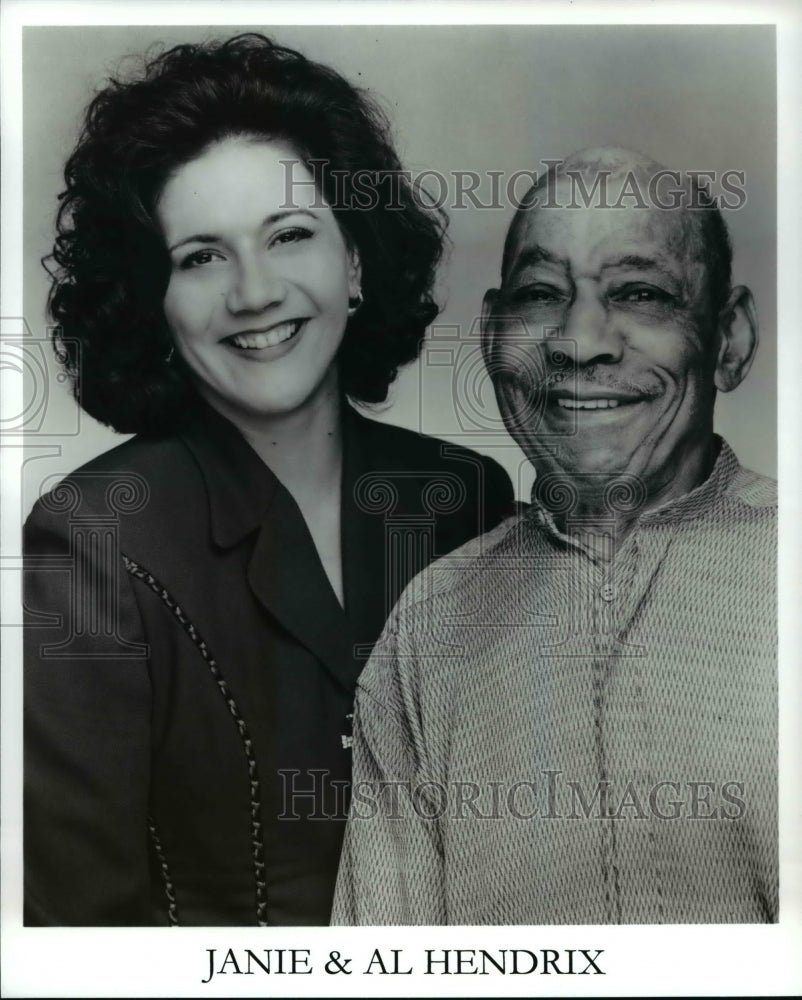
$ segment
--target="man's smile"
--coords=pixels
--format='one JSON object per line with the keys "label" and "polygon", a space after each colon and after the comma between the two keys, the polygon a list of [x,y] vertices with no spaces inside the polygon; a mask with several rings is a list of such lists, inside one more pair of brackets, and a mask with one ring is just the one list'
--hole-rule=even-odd
{"label": "man's smile", "polygon": [[632,407],[651,401],[660,394],[655,387],[637,389],[633,386],[607,385],[592,383],[563,381],[547,390],[547,405],[552,412],[567,411],[573,412],[582,411],[591,411],[595,412],[617,410],[622,415],[626,412],[632,413]]}
{"label": "man's smile", "polygon": [[563,408],[574,410],[608,409],[617,408],[620,404],[619,400],[612,398],[604,398],[583,400],[564,398],[557,398],[557,404]]}

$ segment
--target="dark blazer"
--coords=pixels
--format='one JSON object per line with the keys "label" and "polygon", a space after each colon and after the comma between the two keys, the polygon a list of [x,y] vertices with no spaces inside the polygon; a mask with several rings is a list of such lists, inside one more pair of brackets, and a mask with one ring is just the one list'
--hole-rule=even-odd
{"label": "dark blazer", "polygon": [[511,484],[500,466],[465,449],[366,419],[349,408],[345,418],[342,529],[345,608],[339,606],[294,500],[229,422],[209,410],[186,433],[157,440],[134,438],[76,471],[37,503],[26,525],[25,798],[25,923],[69,925],[193,924],[198,925],[327,924],[347,807],[350,772],[350,716],[356,678],[399,590],[427,563],[497,523],[512,506]]}

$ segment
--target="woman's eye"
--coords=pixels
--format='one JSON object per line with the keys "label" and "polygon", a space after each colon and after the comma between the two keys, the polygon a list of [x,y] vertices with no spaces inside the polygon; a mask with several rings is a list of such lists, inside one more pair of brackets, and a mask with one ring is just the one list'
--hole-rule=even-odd
{"label": "woman's eye", "polygon": [[271,239],[269,244],[270,246],[296,243],[310,238],[313,234],[311,230],[303,227],[294,227],[282,230],[274,235]]}
{"label": "woman's eye", "polygon": [[215,261],[224,259],[219,252],[209,249],[203,249],[191,253],[181,260],[180,265],[181,269],[188,270],[202,266],[211,263]]}

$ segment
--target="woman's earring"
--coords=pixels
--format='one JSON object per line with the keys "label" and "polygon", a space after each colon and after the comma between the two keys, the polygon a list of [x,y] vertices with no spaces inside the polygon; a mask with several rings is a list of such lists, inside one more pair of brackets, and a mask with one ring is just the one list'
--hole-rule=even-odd
{"label": "woman's earring", "polygon": [[358,310],[362,306],[364,299],[361,290],[357,292],[356,296],[349,297],[349,306],[347,312],[349,317],[353,317]]}
{"label": "woman's earring", "polygon": [[164,359],[165,363],[168,365],[171,363],[174,356],[175,350],[174,345],[171,345],[169,350]]}

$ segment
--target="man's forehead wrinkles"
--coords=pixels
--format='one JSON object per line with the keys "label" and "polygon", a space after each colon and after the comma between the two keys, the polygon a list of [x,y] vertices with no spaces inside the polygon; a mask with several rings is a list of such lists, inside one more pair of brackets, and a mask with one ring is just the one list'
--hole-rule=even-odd
{"label": "man's forehead wrinkles", "polygon": [[575,278],[584,277],[598,277],[611,270],[632,270],[661,273],[676,277],[684,270],[683,262],[670,253],[665,253],[658,247],[637,247],[633,249],[605,247],[603,243],[588,255],[588,260],[576,259],[553,252],[540,245],[530,246],[520,252],[515,261],[511,274],[512,279],[540,264],[556,265]]}
{"label": "man's forehead wrinkles", "polygon": [[655,247],[631,252],[620,253],[606,259],[601,264],[600,271],[621,270],[632,270],[644,272],[654,272],[678,277],[686,270],[684,262],[672,254],[665,254]]}
{"label": "man's forehead wrinkles", "polygon": [[603,262],[603,268],[627,267],[642,269],[652,269],[656,267],[664,267],[669,260],[663,255],[659,253],[648,254],[638,253],[625,253],[617,257]]}

